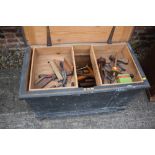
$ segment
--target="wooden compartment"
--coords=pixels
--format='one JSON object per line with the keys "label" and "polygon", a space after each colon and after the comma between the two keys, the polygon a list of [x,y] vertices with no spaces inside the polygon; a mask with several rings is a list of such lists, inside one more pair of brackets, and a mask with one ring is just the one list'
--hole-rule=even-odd
{"label": "wooden compartment", "polygon": [[[81,87],[78,82],[77,69],[75,68],[81,68],[87,65],[91,67],[92,68],[95,80],[95,84],[90,87],[109,85],[117,85],[121,83],[112,83],[114,84],[106,83],[102,83],[102,81],[98,66],[97,61],[98,58],[102,57],[106,58],[107,62],[109,60],[109,56],[117,53],[118,57],[121,58],[126,58],[130,61],[128,65],[126,65],[126,73],[131,73],[135,76],[132,83],[139,83],[143,82],[143,80],[135,63],[128,47],[126,43],[112,43],[114,44],[90,45],[75,45],[67,47],[41,47],[33,48],[32,54],[32,58],[30,71],[29,86],[28,90],[31,91],[42,90],[72,88],[77,88]],[[71,79],[72,82],[74,82],[74,86],[71,86],[71,82],[69,80],[68,85],[67,83],[65,87],[49,88],[51,84],[55,84],[56,83],[52,81],[43,88],[37,88],[34,84],[37,79],[39,74],[53,74],[53,72],[49,64],[48,65],[48,61],[55,60],[62,60],[65,58],[71,64],[73,65],[74,69],[74,73],[72,78]]]}
{"label": "wooden compartment", "polygon": [[73,46],[75,58],[75,63],[77,68],[83,68],[84,66],[88,66],[92,69],[95,80],[94,86],[98,86],[101,85],[101,82],[99,78],[99,72],[97,70],[97,65],[95,57],[93,51],[92,46],[88,45],[75,45],[77,46]]}
{"label": "wooden compartment", "polygon": [[[120,58],[126,58],[129,62],[129,64],[125,66],[126,71],[122,72],[125,73],[132,74],[134,75],[133,82],[131,83],[136,83],[143,82],[143,80],[137,67],[135,63],[128,47],[127,44],[123,43],[118,43],[116,44],[106,44],[102,46],[93,46],[93,49],[95,56],[96,61],[101,57],[105,58],[107,63],[109,60],[110,62],[109,57],[111,55],[115,55],[117,52],[117,57]],[[102,79],[101,81],[102,85],[116,85],[121,83],[118,83],[114,82],[113,84],[107,83],[105,80],[105,83],[102,83]],[[99,79],[101,79],[100,72],[99,74]],[[97,64],[97,69],[99,72],[99,68]]]}
{"label": "wooden compartment", "polygon": [[[29,87],[29,91],[40,90],[56,89],[73,88],[77,87],[77,78],[75,64],[73,48],[71,47],[45,47],[41,48],[37,47],[39,48],[33,48],[31,66],[30,76]],[[34,83],[38,79],[38,75],[41,74],[53,74],[53,71],[50,65],[51,64],[48,64],[49,61],[58,60],[63,61],[64,59],[64,58],[71,64],[72,64],[74,68],[73,71],[73,75],[71,79],[70,79],[73,83],[74,81],[74,86],[70,86],[67,83],[65,87],[49,88],[51,84],[54,84],[54,82],[52,81],[43,88],[37,88]]]}

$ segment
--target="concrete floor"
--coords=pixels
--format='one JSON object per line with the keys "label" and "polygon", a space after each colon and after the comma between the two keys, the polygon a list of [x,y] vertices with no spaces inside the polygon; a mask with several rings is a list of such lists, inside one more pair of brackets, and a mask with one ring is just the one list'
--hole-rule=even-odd
{"label": "concrete floor", "polygon": [[137,100],[133,99],[125,110],[108,114],[91,115],[76,117],[70,117],[53,119],[49,118],[41,120],[36,117],[36,115],[26,102],[18,99],[19,80],[20,74],[20,70],[1,70],[0,73],[0,128],[155,128],[155,104],[148,103],[146,95],[144,91],[140,92],[140,97],[139,95]]}

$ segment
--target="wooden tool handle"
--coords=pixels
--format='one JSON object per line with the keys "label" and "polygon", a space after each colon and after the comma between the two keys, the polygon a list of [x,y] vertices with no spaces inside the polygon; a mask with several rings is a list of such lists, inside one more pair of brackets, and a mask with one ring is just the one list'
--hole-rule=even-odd
{"label": "wooden tool handle", "polygon": [[57,77],[60,81],[64,79],[63,78],[62,75],[61,75],[59,70],[55,63],[53,62],[55,61],[48,61],[48,62],[53,70]]}

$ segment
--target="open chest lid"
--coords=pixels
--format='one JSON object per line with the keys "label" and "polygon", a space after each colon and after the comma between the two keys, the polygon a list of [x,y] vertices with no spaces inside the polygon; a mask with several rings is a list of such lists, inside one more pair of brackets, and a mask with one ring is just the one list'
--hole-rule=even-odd
{"label": "open chest lid", "polygon": [[42,45],[46,46],[49,39],[50,37],[51,44],[54,45],[62,44],[81,43],[104,43],[123,42],[128,42],[130,38],[133,31],[134,26],[25,26],[23,27],[24,31],[25,37],[27,44],[31,46],[36,45]]}

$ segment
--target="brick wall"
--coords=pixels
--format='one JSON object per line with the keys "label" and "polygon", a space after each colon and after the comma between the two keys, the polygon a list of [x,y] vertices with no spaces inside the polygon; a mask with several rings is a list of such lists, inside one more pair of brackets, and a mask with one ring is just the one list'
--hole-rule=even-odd
{"label": "brick wall", "polygon": [[20,48],[24,47],[24,43],[23,38],[21,31],[21,27],[13,26],[9,27],[0,27],[0,46],[1,48],[6,47],[11,49],[12,48]]}
{"label": "brick wall", "polygon": [[131,38],[131,41],[130,42],[134,50],[137,55],[138,59],[139,59],[141,64],[143,65],[143,63],[149,52],[152,47],[155,43],[155,26],[138,26],[136,27],[135,28],[135,29]]}
{"label": "brick wall", "polygon": [[0,69],[2,69],[21,68],[22,64],[23,55],[24,47],[24,42],[22,34],[21,27],[13,26],[9,27],[0,27]]}

